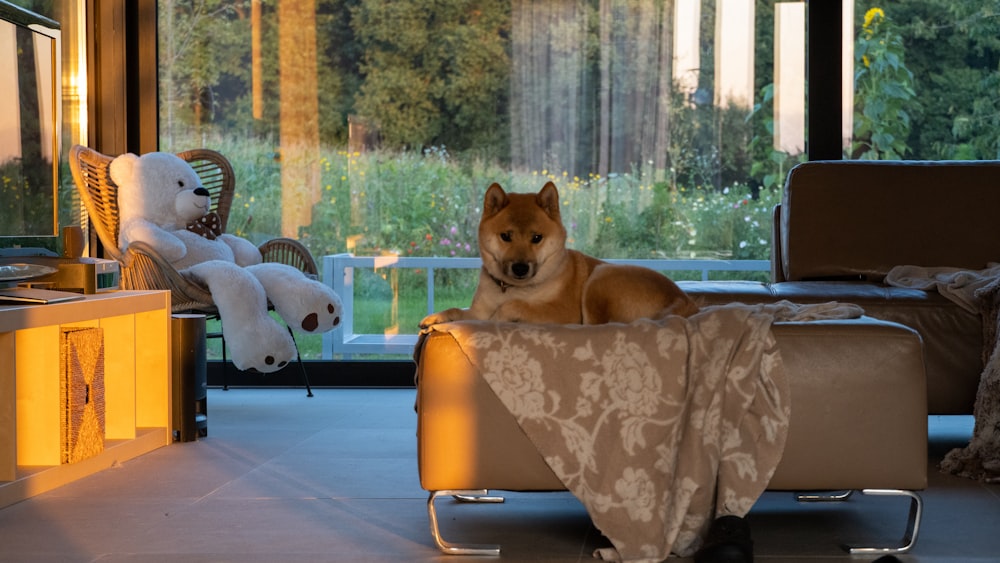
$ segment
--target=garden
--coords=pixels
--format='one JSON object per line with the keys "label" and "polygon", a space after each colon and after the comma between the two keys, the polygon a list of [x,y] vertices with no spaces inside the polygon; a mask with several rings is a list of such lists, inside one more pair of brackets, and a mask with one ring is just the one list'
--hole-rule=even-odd
{"label": "garden", "polygon": [[[764,260],[769,258],[773,207],[780,201],[780,188],[752,190],[749,185],[673,187],[658,173],[640,170],[627,174],[577,176],[561,170],[510,171],[487,161],[453,157],[445,147],[432,147],[419,152],[377,150],[359,153],[335,148],[324,151],[320,161],[321,191],[312,209],[311,224],[300,229],[299,238],[317,258],[331,254],[461,257],[478,257],[477,230],[485,187],[496,181],[510,191],[533,192],[550,180],[558,187],[570,247],[604,258]],[[238,184],[228,230],[259,244],[281,230],[280,160],[273,157],[273,146],[244,139],[218,138],[212,144],[233,162]],[[416,333],[418,322],[426,312],[426,281],[424,271],[356,271],[355,333],[381,333],[391,327],[403,333]],[[476,271],[443,269],[435,273],[436,307],[468,306],[478,278]],[[320,337],[299,337],[304,357],[319,358]],[[675,279],[691,278],[693,272],[666,272]]]}
{"label": "garden", "polygon": [[[548,180],[559,188],[570,247],[604,258],[768,259],[771,245],[771,215],[789,168],[807,157],[774,149],[774,0],[755,1],[753,108],[714,103],[716,2],[704,0],[698,31],[700,60],[696,86],[681,88],[684,74],[656,61],[673,56],[670,26],[673,2],[629,2],[523,3],[436,2],[432,11],[422,2],[321,0],[294,28],[316,34],[304,41],[280,32],[275,2],[260,2],[261,18],[248,18],[247,2],[161,3],[160,74],[161,151],[209,145],[232,160],[239,184],[229,230],[259,243],[282,232],[302,240],[316,257],[346,252],[362,255],[474,257],[483,192],[492,181],[518,192],[536,191]],[[845,142],[844,157],[860,159],[995,159],[999,137],[996,115],[998,0],[973,4],[928,0],[884,5],[863,0],[855,1],[853,129]],[[427,307],[424,271],[356,271],[355,333],[414,332]],[[476,282],[476,271],[435,270],[435,308],[468,305]],[[286,72],[289,51],[317,64],[304,73]],[[308,171],[295,180],[281,175],[304,161]],[[304,206],[306,217],[282,218],[282,209]],[[308,105],[295,103],[302,91],[315,92]],[[314,358],[320,348],[310,340],[303,348]],[[666,272],[677,280],[692,276],[692,272]]]}

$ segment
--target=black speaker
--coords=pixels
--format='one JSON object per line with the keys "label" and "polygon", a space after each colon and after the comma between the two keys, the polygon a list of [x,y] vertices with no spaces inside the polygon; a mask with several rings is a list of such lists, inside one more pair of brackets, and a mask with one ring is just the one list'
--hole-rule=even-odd
{"label": "black speaker", "polygon": [[207,436],[207,372],[206,349],[206,320],[204,315],[196,314],[174,314],[171,323],[172,345],[172,412],[174,440],[184,442]]}

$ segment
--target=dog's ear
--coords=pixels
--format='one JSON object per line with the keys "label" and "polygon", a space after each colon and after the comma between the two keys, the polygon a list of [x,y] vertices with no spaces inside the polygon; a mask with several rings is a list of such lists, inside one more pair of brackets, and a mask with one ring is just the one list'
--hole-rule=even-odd
{"label": "dog's ear", "polygon": [[503,209],[508,205],[509,199],[506,193],[498,183],[494,183],[489,186],[485,195],[483,209],[483,217],[491,216]]}
{"label": "dog's ear", "polygon": [[536,196],[537,205],[543,209],[551,217],[555,219],[560,217],[559,196],[555,185],[551,182],[547,182]]}

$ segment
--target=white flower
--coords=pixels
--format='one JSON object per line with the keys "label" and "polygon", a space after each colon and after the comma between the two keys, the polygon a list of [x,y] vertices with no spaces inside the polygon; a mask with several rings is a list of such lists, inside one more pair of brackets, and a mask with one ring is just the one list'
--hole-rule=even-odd
{"label": "white flower", "polygon": [[510,346],[489,352],[484,361],[484,375],[490,382],[499,382],[501,390],[498,394],[501,400],[517,418],[525,417],[535,419],[544,417],[545,391],[541,366],[538,361],[529,356],[527,349],[522,346]]}
{"label": "white flower", "polygon": [[619,333],[611,349],[602,357],[602,365],[606,374],[609,378],[609,395],[612,400],[633,416],[647,417],[656,413],[658,402],[662,392],[662,383],[656,369],[638,344],[627,342],[623,333]]}

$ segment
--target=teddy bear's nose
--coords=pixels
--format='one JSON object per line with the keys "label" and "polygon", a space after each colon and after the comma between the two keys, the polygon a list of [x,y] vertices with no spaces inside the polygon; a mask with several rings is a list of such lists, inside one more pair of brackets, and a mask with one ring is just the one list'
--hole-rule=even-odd
{"label": "teddy bear's nose", "polygon": [[203,187],[199,187],[194,190],[193,194],[200,196],[210,196],[210,192],[205,188]]}

